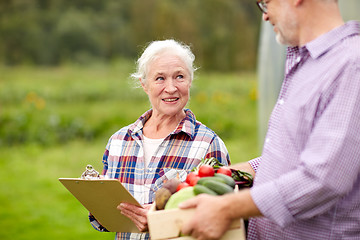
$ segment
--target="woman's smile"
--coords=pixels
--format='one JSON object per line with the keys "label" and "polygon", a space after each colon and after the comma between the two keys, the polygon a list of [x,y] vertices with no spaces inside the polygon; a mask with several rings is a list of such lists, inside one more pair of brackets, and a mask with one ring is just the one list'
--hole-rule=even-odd
{"label": "woman's smile", "polygon": [[179,98],[166,98],[162,99],[163,101],[168,102],[177,102],[175,101],[179,100]]}

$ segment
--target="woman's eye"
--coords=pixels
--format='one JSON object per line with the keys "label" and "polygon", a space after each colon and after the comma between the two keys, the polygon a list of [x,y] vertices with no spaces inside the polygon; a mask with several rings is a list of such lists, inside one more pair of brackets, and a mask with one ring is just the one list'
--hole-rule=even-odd
{"label": "woman's eye", "polygon": [[164,78],[162,77],[157,77],[156,80],[164,80]]}
{"label": "woman's eye", "polygon": [[179,79],[183,79],[185,77],[182,75],[178,75],[177,78]]}

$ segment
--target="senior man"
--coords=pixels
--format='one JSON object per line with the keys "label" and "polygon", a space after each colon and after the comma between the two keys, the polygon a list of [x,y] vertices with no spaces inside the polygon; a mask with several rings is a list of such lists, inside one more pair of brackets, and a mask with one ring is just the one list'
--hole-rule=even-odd
{"label": "senior man", "polygon": [[254,173],[255,179],[254,185],[251,189],[243,190],[237,193],[215,197],[202,195],[183,203],[180,208],[196,208],[196,216],[181,229],[184,234],[189,234],[198,239],[218,239],[224,234],[233,220],[239,218],[250,218],[247,239],[360,239],[360,34],[360,26],[358,22],[352,21],[344,23],[340,13],[337,0],[258,0],[257,3],[263,14],[263,19],[273,25],[277,41],[288,46],[284,80],[278,99],[270,118],[266,138],[261,156],[246,163],[236,165],[232,167]]}

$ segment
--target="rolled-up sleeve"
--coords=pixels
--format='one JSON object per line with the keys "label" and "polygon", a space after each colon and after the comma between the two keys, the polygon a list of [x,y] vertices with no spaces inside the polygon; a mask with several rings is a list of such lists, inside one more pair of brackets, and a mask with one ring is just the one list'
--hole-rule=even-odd
{"label": "rolled-up sleeve", "polygon": [[208,151],[205,157],[205,158],[209,158],[213,157],[219,160],[219,162],[225,165],[229,165],[230,163],[230,159],[228,151],[224,143],[221,138],[216,135],[213,140],[210,144]]}
{"label": "rolled-up sleeve", "polygon": [[91,213],[89,213],[89,220],[92,227],[96,230],[102,232],[109,232],[106,228],[99,223]]}
{"label": "rolled-up sleeve", "polygon": [[256,172],[261,161],[261,157],[260,157],[253,159],[249,161],[248,162],[255,172]]}

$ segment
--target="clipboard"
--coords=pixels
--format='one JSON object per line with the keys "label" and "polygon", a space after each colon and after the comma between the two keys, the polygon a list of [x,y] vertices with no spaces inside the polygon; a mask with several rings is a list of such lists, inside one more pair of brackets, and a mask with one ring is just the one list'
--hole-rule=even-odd
{"label": "clipboard", "polygon": [[120,182],[118,179],[95,179],[65,178],[59,178],[59,180],[75,198],[77,198],[84,207],[108,230],[111,232],[129,232],[140,233],[140,232],[134,223],[127,217],[121,214],[119,210],[117,210],[117,206],[122,202],[130,203],[142,207],[137,201]]}

